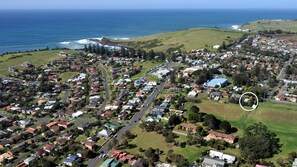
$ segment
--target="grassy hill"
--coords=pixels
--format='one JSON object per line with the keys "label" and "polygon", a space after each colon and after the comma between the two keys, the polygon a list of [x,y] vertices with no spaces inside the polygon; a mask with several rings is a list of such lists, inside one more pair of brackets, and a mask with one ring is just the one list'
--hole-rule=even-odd
{"label": "grassy hill", "polygon": [[66,50],[49,50],[47,51],[38,51],[34,52],[20,53],[4,55],[0,57],[0,74],[5,75],[12,73],[8,71],[9,66],[10,67],[15,67],[19,69],[22,69],[21,64],[25,62],[28,62],[36,66],[40,66],[50,62],[52,60],[54,60],[62,58],[62,56],[58,54],[62,51],[68,53],[73,53],[76,51]]}
{"label": "grassy hill", "polygon": [[248,23],[244,24],[243,27],[245,29],[250,29],[250,30],[255,32],[267,30],[267,31],[272,30],[281,30],[287,32],[292,32],[297,33],[297,21],[290,21],[266,20],[258,20],[260,21],[255,21]]}
{"label": "grassy hill", "polygon": [[[244,112],[238,105],[234,104],[222,104],[209,100],[203,100],[202,103],[196,104],[201,110],[203,112],[214,115],[222,120],[226,120],[228,121],[239,130],[237,134],[242,137],[243,133],[243,129],[253,123],[261,122],[267,126],[269,130],[277,134],[277,138],[278,136],[282,145],[281,152],[268,160],[275,162],[278,158],[282,157],[286,158],[289,153],[297,150],[296,142],[297,134],[297,122],[296,105],[283,104],[264,102],[266,103],[260,103],[259,107],[255,110],[249,113]],[[192,103],[185,104],[188,108],[194,104]]]}
{"label": "grassy hill", "polygon": [[182,30],[178,31],[158,34],[124,41],[116,40],[112,42],[119,43],[119,44],[136,48],[140,48],[148,50],[152,49],[156,51],[165,51],[168,49],[176,50],[180,48],[182,50],[188,51],[189,50],[206,48],[210,50],[214,50],[213,47],[215,45],[221,45],[224,40],[227,44],[237,39],[243,35],[243,32],[236,31],[224,29],[219,29],[197,28]]}

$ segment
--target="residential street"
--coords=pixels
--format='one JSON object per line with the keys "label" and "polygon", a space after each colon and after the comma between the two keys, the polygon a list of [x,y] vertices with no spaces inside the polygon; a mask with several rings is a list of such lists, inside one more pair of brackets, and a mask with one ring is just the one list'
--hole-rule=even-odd
{"label": "residential street", "polygon": [[[166,78],[164,82],[163,82],[154,89],[154,90],[145,101],[143,104],[143,108],[133,116],[129,123],[118,131],[114,136],[115,137],[117,141],[119,141],[125,133],[126,131],[130,131],[141,119],[146,113],[150,106],[153,102],[154,100],[164,88],[168,80],[168,78]],[[110,138],[102,147],[99,151],[101,153],[105,154],[109,152],[110,150],[110,143],[111,143],[113,138]],[[97,157],[91,160],[89,160],[88,165],[88,167],[96,167],[101,158],[98,155]]]}

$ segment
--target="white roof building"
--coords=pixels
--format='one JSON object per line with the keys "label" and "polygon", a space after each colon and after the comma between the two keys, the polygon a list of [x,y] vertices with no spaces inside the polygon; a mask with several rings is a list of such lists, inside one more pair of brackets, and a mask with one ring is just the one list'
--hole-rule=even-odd
{"label": "white roof building", "polygon": [[76,118],[82,115],[84,113],[81,111],[77,111],[77,112],[72,114],[72,117],[75,118]]}
{"label": "white roof building", "polygon": [[108,138],[111,134],[112,132],[109,131],[105,129],[103,130],[102,130],[97,134],[101,137],[103,137]]}
{"label": "white roof building", "polygon": [[193,98],[197,96],[197,93],[195,91],[191,91],[188,93],[188,97],[192,97]]}
{"label": "white roof building", "polygon": [[233,164],[235,162],[236,158],[236,157],[231,155],[225,154],[224,153],[212,150],[210,150],[209,155],[211,158],[217,158],[223,160],[224,160],[229,164]]}

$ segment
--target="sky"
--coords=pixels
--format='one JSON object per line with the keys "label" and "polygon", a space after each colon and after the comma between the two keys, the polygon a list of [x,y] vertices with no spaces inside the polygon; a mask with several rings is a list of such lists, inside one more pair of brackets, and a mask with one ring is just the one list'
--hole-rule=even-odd
{"label": "sky", "polygon": [[297,9],[297,0],[0,0],[0,9],[256,9]]}

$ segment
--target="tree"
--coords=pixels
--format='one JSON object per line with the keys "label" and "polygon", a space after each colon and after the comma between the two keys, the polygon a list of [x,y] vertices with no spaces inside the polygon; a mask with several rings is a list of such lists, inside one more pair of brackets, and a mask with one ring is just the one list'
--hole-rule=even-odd
{"label": "tree", "polygon": [[161,51],[158,55],[159,57],[157,58],[161,61],[165,61],[166,57],[164,53],[162,52]]}
{"label": "tree", "polygon": [[201,135],[202,131],[203,131],[203,127],[199,126],[197,126],[196,129],[196,133],[200,135]]}
{"label": "tree", "polygon": [[175,74],[172,74],[170,77],[170,82],[173,84],[177,83],[176,82],[176,78]]}
{"label": "tree", "polygon": [[154,60],[155,58],[155,54],[154,50],[150,50],[149,53],[149,58],[150,60]]}
{"label": "tree", "polygon": [[173,115],[169,118],[168,123],[169,125],[173,125],[173,126],[177,125],[181,123],[181,121],[180,117],[174,114],[175,115]]}
{"label": "tree", "polygon": [[202,122],[203,120],[203,114],[201,113],[189,112],[188,117],[189,121],[192,123]]}
{"label": "tree", "polygon": [[248,82],[248,76],[243,73],[240,73],[233,76],[233,81],[234,85],[239,86],[245,86]]}
{"label": "tree", "polygon": [[158,161],[159,159],[159,154],[155,153],[158,151],[154,149],[150,147],[150,148],[145,151],[144,154],[148,159],[148,161],[150,164],[154,164],[153,163]]}
{"label": "tree", "polygon": [[215,130],[219,128],[220,120],[219,120],[213,115],[206,115],[204,122],[204,125],[208,126],[209,129],[211,129]]}
{"label": "tree", "polygon": [[222,121],[219,126],[219,128],[225,132],[226,133],[230,133],[230,132],[232,128],[229,122],[225,121]]}
{"label": "tree", "polygon": [[190,109],[191,112],[197,113],[201,110],[195,105],[193,105]]}
{"label": "tree", "polygon": [[265,158],[269,158],[273,157],[273,155],[278,153],[280,151],[280,147],[281,147],[279,138],[277,138],[276,134],[269,131],[265,125],[261,123],[256,123],[244,129],[244,135],[242,139],[241,137],[239,144],[242,156],[246,159],[248,163],[255,163],[257,160]]}

